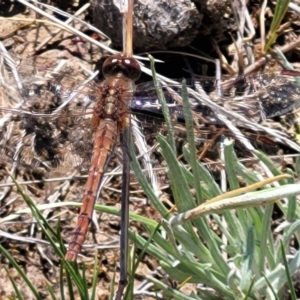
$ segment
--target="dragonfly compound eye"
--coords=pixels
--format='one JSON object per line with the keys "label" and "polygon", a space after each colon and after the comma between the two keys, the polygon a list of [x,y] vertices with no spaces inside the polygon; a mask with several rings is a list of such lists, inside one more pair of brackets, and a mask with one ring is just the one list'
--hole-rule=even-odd
{"label": "dragonfly compound eye", "polygon": [[104,77],[106,78],[112,76],[117,76],[117,74],[121,74],[125,77],[135,81],[140,77],[141,73],[140,65],[138,63],[133,57],[128,57],[120,54],[116,54],[106,59],[102,67],[102,72]]}

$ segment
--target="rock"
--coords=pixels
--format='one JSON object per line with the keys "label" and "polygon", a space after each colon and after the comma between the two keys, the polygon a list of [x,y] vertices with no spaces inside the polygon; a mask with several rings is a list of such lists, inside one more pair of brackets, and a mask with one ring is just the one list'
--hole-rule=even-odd
{"label": "rock", "polygon": [[[202,14],[197,9],[193,3],[189,0],[136,0],[134,4],[134,47],[135,51],[146,51],[156,49],[167,49],[171,47],[183,47],[189,45],[194,39],[198,33],[202,18]],[[122,16],[117,7],[110,1],[106,1],[92,0],[91,3],[94,25],[110,37],[114,47],[121,48],[122,44]]]}

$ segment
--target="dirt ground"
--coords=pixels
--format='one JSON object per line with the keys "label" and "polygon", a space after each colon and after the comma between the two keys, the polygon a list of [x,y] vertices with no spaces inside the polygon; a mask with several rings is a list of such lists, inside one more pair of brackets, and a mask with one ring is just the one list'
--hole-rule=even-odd
{"label": "dirt ground", "polygon": [[[30,214],[23,214],[19,217],[15,215],[10,221],[2,220],[1,228],[8,236],[1,235],[1,243],[13,256],[26,273],[29,279],[41,294],[42,299],[51,299],[45,285],[52,286],[59,299],[59,261],[35,224]],[[0,23],[0,37],[6,48],[17,58],[22,58],[23,70],[28,65],[29,72],[33,71],[32,60],[25,60],[35,54],[35,48],[48,38],[50,34],[57,31],[59,27],[36,14],[31,10],[15,7],[12,11],[7,10],[7,19],[2,19]],[[94,247],[88,247],[96,244],[100,245],[98,258],[100,266],[98,270],[97,299],[107,299],[109,292],[109,287],[115,271],[117,271],[116,280],[118,282],[119,240],[119,218],[104,214],[98,215],[95,220],[100,225],[97,231],[93,228],[88,235],[83,251],[84,255],[80,255],[79,260],[85,262],[87,281],[91,283],[91,276],[94,265]],[[60,180],[45,184],[41,183],[23,185],[24,189],[37,204],[50,203],[58,203],[64,201],[80,201],[86,178],[81,174],[71,175],[74,170],[70,170],[66,166],[55,169],[55,174],[45,175],[44,170],[21,168],[15,173],[19,182],[26,180],[38,180],[43,176],[52,177],[73,175],[68,179]],[[63,58],[68,60],[66,68],[72,67],[72,76],[78,83],[85,76],[83,68],[93,71],[96,62],[103,54],[100,48],[91,45],[81,40],[76,40],[72,34],[63,30],[47,44],[39,53],[48,68],[52,68],[58,58]],[[78,209],[67,206],[55,209],[48,209],[42,212],[53,226],[60,220],[61,224],[61,234],[65,244],[69,240],[71,232],[75,225]],[[19,276],[17,272],[2,255],[0,264],[8,269],[1,268],[0,283],[0,290],[1,300],[14,295],[13,287],[8,278],[7,271],[17,284],[26,299],[34,299],[27,285]],[[26,205],[20,195],[16,192],[16,188],[10,186],[9,188],[2,187],[1,218],[7,217],[13,213],[25,209]],[[102,192],[102,200],[108,205],[119,207],[121,175],[113,175],[106,184]],[[146,263],[142,263],[136,275],[142,279],[144,274],[151,273]],[[119,165],[120,161],[115,155],[108,169],[114,171]],[[8,179],[4,171],[1,175],[1,180]],[[140,193],[140,203],[144,202],[142,193]],[[76,29],[81,30],[83,26],[76,24]],[[85,18],[85,12],[80,18]]]}
{"label": "dirt ground", "polygon": [[[73,84],[82,82],[94,69],[96,64],[100,58],[108,53],[96,46],[86,42],[63,30],[50,40],[46,41],[50,34],[57,31],[60,27],[48,20],[36,15],[32,10],[15,6],[13,10],[8,9],[5,16],[0,18],[0,38],[4,46],[24,66],[22,70],[29,73],[34,73],[32,56],[38,54],[41,59],[39,65],[45,64],[45,70],[39,69],[41,76],[47,76],[48,68],[52,69],[57,66],[57,58],[67,59],[64,69],[68,74],[70,89]],[[28,207],[13,185],[1,185],[0,231],[0,243],[15,259],[41,294],[41,299],[51,299],[46,285],[52,286],[59,300],[59,272],[60,262],[51,248],[30,214],[20,212]],[[37,167],[32,169],[20,167],[15,170],[15,176],[19,183],[32,181],[21,186],[37,204],[52,204],[76,201],[80,202],[84,189],[88,167],[87,160],[82,160],[80,170],[76,172],[66,164],[50,172],[45,168]],[[97,299],[107,299],[109,295],[109,286],[117,269],[116,282],[119,278],[118,268],[119,256],[119,236],[120,226],[119,217],[103,213],[95,216],[95,224],[99,224],[99,228],[91,226],[83,250],[77,261],[85,263],[87,281],[91,283],[94,264],[94,251],[97,244],[99,262],[97,292]],[[66,246],[76,222],[78,209],[70,206],[61,205],[56,207],[43,210],[43,214],[54,228],[60,220],[60,231],[63,240]],[[121,180],[120,163],[120,153],[119,149],[110,162],[108,169],[114,175],[108,176],[101,193],[101,201],[107,205],[119,208]],[[0,268],[0,299],[6,299],[15,294],[7,273],[15,280],[26,299],[34,299],[27,285],[23,282],[15,268],[10,265],[4,256],[0,255],[0,263],[8,269]],[[132,174],[131,183],[131,196],[130,209],[153,219],[158,219],[157,213],[147,204],[147,200],[136,179]],[[164,274],[160,273],[157,262],[145,254],[136,272],[135,285],[139,286],[145,281],[145,275],[154,274],[158,279],[162,280]],[[144,230],[142,226],[136,222],[131,222],[131,229],[142,234]],[[188,294],[197,289],[195,284],[185,284],[183,290]],[[43,106],[47,109],[55,104],[46,102],[41,104],[38,100],[31,107]],[[96,40],[108,45],[109,41],[100,35],[90,35]],[[2,183],[8,179],[5,169],[1,168],[0,177]],[[52,182],[41,182],[45,177],[49,179],[60,178]],[[75,28],[79,30],[87,30],[80,24],[76,23]],[[138,299],[155,299],[151,296],[142,296]],[[81,135],[80,128],[75,126],[76,134]],[[80,18],[88,18],[86,11]],[[45,46],[36,50],[45,41]],[[164,180],[165,173],[159,175]],[[69,10],[74,11],[74,7],[70,6]],[[83,105],[84,101],[77,105]],[[77,158],[71,157],[72,161]]]}
{"label": "dirt ground", "polygon": [[[30,79],[37,71],[42,79],[50,76],[48,70],[54,70],[61,58],[66,61],[61,72],[67,73],[65,85],[70,87],[82,82],[94,69],[97,62],[105,54],[109,54],[100,48],[75,37],[72,33],[62,30],[58,33],[60,26],[38,15],[30,9],[16,5],[1,6],[0,38],[4,46],[17,63],[19,75]],[[21,212],[28,207],[15,187],[4,182],[11,181],[8,177],[6,172],[2,167],[1,172],[1,219],[1,244],[13,257],[39,292],[42,299],[51,299],[46,286],[51,286],[55,293],[59,299],[59,273],[60,261],[34,221],[31,214]],[[81,161],[80,170],[76,170],[66,162],[50,171],[46,167],[36,166],[31,162],[30,146],[20,153],[25,161],[31,163],[26,165],[19,165],[14,171],[17,180],[22,186],[24,190],[37,205],[47,204],[52,205],[73,201],[80,202],[84,191],[88,166],[88,160]],[[120,221],[118,217],[104,213],[96,213],[94,221],[94,225],[90,229],[81,254],[78,258],[78,262],[84,262],[86,270],[86,280],[90,286],[94,264],[94,252],[97,247],[99,264],[96,294],[97,299],[108,299],[111,282],[116,271],[115,283],[119,281],[119,243]],[[43,210],[43,215],[55,229],[60,221],[61,236],[66,247],[77,220],[78,208],[63,205]],[[114,175],[108,176],[101,193],[100,203],[104,203],[109,206],[120,208],[121,183],[120,160],[121,155],[119,149],[110,162],[108,169]],[[20,277],[16,269],[1,255],[1,265],[7,267],[0,270],[0,296],[2,300],[14,295],[14,290],[7,273],[11,276],[26,299],[35,299],[28,286]],[[156,212],[148,205],[147,200],[133,175],[131,181],[131,196],[130,209],[153,219],[158,217]],[[163,274],[157,270],[157,262],[145,254],[136,272],[135,285],[138,286],[145,282],[145,275],[156,274],[157,278],[162,278]],[[44,95],[42,103],[39,99],[34,99],[28,105],[30,109],[49,109],[55,105],[54,100]],[[18,120],[12,119],[10,125],[14,124],[12,142],[22,139]],[[136,222],[130,222],[131,229],[140,233],[144,233],[143,227]],[[90,35],[96,40],[107,46],[110,42],[100,35]],[[46,140],[39,145],[47,154],[41,152],[41,156],[49,154]],[[192,284],[187,284],[181,289],[190,292],[196,287]],[[76,126],[74,135],[80,135],[83,125]],[[79,31],[87,29],[77,22],[74,26]],[[2,164],[12,170],[13,165],[6,161]],[[86,19],[89,12],[85,12],[78,18]],[[57,33],[51,40],[47,40],[52,33]],[[71,6],[66,10],[74,12],[75,8]],[[142,299],[154,299],[150,296],[143,296]],[[5,100],[4,106],[11,106]],[[42,130],[50,130],[45,125]],[[52,181],[42,182],[45,178]],[[79,295],[75,295],[75,299],[79,299]],[[76,156],[69,159],[77,160]],[[33,126],[29,124],[23,126]]]}

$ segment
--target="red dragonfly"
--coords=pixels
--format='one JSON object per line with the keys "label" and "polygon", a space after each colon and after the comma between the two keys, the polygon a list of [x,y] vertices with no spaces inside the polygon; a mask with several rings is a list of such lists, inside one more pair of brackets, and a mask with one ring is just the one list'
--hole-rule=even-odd
{"label": "red dragonfly", "polygon": [[80,251],[84,241],[92,215],[93,209],[104,173],[111,157],[117,142],[120,132],[128,130],[129,122],[128,111],[129,113],[129,103],[132,99],[135,88],[134,83],[140,76],[141,71],[138,63],[134,58],[126,56],[120,54],[116,54],[106,59],[102,68],[102,72],[105,79],[98,87],[98,94],[91,122],[92,127],[94,131],[94,141],[93,154],[91,160],[91,166],[89,170],[89,174],[83,198],[83,204],[80,211],[76,227],[72,235],[68,250],[65,257],[66,259],[71,261],[75,260],[77,255]]}
{"label": "red dragonfly", "polygon": [[[75,165],[81,172],[85,172],[89,167],[91,161],[95,128],[98,122],[95,114],[101,112],[105,105],[104,95],[108,93],[108,81],[99,84],[95,82],[83,83],[82,77],[76,78],[72,75],[74,71],[70,65],[76,65],[72,60],[64,66],[62,70],[56,71],[49,60],[41,58],[37,61],[30,61],[16,60],[17,64],[16,68],[19,78],[14,78],[12,72],[6,70],[9,60],[7,54],[1,53],[0,58],[6,61],[6,65],[2,64],[3,77],[5,81],[2,85],[4,105],[0,106],[0,110],[3,115],[0,125],[1,140],[0,144],[1,154],[4,161],[18,161],[19,164],[36,166],[41,165],[47,170],[61,166],[69,169]],[[216,134],[218,128],[222,129],[224,134],[229,133],[234,137],[234,133],[227,129],[222,116],[226,117],[244,133],[251,135],[256,139],[258,133],[265,134],[282,144],[286,144],[298,151],[299,146],[291,141],[289,137],[284,134],[265,126],[258,124],[267,119],[290,112],[300,106],[300,88],[294,75],[283,75],[279,73],[250,75],[244,78],[243,93],[240,84],[235,85],[233,80],[230,88],[224,89],[222,96],[218,96],[213,90],[209,95],[189,89],[189,97],[196,122],[200,123],[196,130],[199,140],[201,134]],[[112,87],[113,98],[124,93],[124,101],[132,97],[130,107],[121,107],[121,113],[117,115],[125,119],[130,112],[142,117],[138,120],[148,119],[144,126],[155,131],[161,127],[156,118],[161,112],[153,82],[137,85],[135,90],[133,83],[129,89]],[[179,96],[174,91],[180,91],[180,84],[163,86],[163,90],[171,113],[180,121],[183,117]],[[197,83],[209,91],[215,87],[213,80],[203,79]],[[115,56],[111,56],[104,65],[105,72],[109,72],[112,67],[111,63]],[[122,119],[118,132],[127,123]],[[20,146],[20,133],[24,141]],[[102,105],[102,109],[97,108],[98,104]],[[95,117],[88,118],[93,112]],[[106,120],[105,113],[101,118]],[[113,103],[106,106],[114,107]],[[232,93],[234,89],[240,91]],[[18,153],[14,152],[17,146]],[[138,114],[142,110],[142,115]]]}
{"label": "red dragonfly", "polygon": [[[88,170],[89,176],[87,181],[77,225],[72,235],[66,256],[66,260],[74,260],[82,247],[105,169],[117,143],[120,132],[126,140],[131,110],[143,109],[155,114],[160,112],[153,85],[145,84],[138,85],[135,92],[134,81],[140,76],[140,67],[134,58],[117,54],[108,58],[103,65],[103,73],[105,80],[99,84],[94,82],[81,84],[72,76],[73,70],[68,66],[62,71],[54,71],[50,72],[45,61],[39,63],[31,64],[21,61],[16,67],[19,78],[15,79],[11,70],[7,74],[8,56],[2,52],[0,58],[6,62],[2,69],[5,80],[2,84],[6,102],[22,101],[13,105],[6,104],[0,108],[3,114],[0,124],[1,142],[0,140],[1,161],[13,165],[18,162],[22,165],[43,167],[47,170],[61,166],[75,165],[83,170]],[[238,138],[237,133],[225,127],[226,119],[239,128],[243,128],[242,132],[258,141],[256,133],[261,132],[269,142],[275,141],[289,146],[299,151],[299,146],[282,133],[264,126],[257,124],[265,119],[289,112],[300,106],[299,89],[296,76],[280,74],[261,74],[251,75],[232,83],[230,88],[226,87],[221,97],[214,92],[210,93],[210,98],[191,90],[189,95],[195,119],[201,124],[195,129],[199,135],[208,134],[216,135],[221,127],[223,134]],[[164,90],[171,112],[181,119],[180,97],[169,88],[173,86],[165,86]],[[202,80],[199,84],[205,88],[214,86],[211,81]],[[90,102],[95,102],[93,109],[89,111]],[[126,271],[121,278],[126,279]],[[233,88],[239,92],[232,93]],[[86,117],[92,113],[91,119]],[[121,245],[121,251],[126,247]]]}

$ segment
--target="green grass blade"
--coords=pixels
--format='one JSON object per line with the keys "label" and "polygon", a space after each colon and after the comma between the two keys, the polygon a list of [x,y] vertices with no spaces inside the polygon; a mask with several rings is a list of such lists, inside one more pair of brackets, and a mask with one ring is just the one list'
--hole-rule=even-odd
{"label": "green grass blade", "polygon": [[190,159],[189,164],[192,168],[193,175],[194,181],[194,186],[196,190],[196,194],[197,204],[198,205],[204,202],[201,185],[201,180],[200,171],[198,167],[196,153],[197,153],[195,144],[195,140],[193,132],[193,118],[191,112],[192,111],[191,106],[189,100],[188,93],[185,80],[184,79],[182,86],[182,95],[184,115],[185,123],[187,134],[187,138],[189,150],[191,155],[190,154]]}
{"label": "green grass blade", "polygon": [[291,300],[297,300],[297,296],[295,292],[294,285],[293,287],[292,279],[289,272],[289,266],[287,261],[286,256],[284,245],[281,240],[280,242],[280,246],[282,257],[282,258],[285,268],[287,280],[288,285],[290,293]]}
{"label": "green grass blade", "polygon": [[229,140],[228,140],[224,142],[224,149],[225,169],[226,173],[228,182],[231,190],[238,189],[240,186],[237,176],[236,167],[238,163],[238,160],[235,153],[234,152],[234,142]]}
{"label": "green grass blade", "polygon": [[17,299],[22,300],[24,299],[21,294],[17,286],[17,285],[14,280],[10,275],[9,271],[5,265],[4,267],[5,269],[9,278],[11,283],[12,283],[13,288],[16,294]]}
{"label": "green grass blade", "polygon": [[91,299],[96,299],[96,289],[97,285],[98,269],[98,251],[95,251],[94,260],[94,266],[92,282],[92,286],[91,295],[90,299],[93,300]]}
{"label": "green grass blade", "polygon": [[15,269],[24,281],[33,294],[35,298],[35,299],[42,300],[42,298],[36,289],[28,278],[24,272],[19,266],[18,264],[6,249],[3,248],[1,244],[0,245],[0,250],[1,252]]}
{"label": "green grass blade", "polygon": [[[61,300],[65,300],[65,296],[64,291],[65,290],[64,283],[64,269],[62,263],[59,268],[59,278],[60,294],[60,298]],[[66,276],[67,285],[69,288],[69,279],[71,283],[71,280],[67,273]],[[70,292],[69,290],[69,299],[72,300],[73,300],[72,293],[72,288]]]}
{"label": "green grass blade", "polygon": [[114,298],[115,290],[114,288],[115,284],[116,272],[114,272],[112,280],[110,286],[109,300],[113,300]]}
{"label": "green grass blade", "polygon": [[55,300],[57,299],[55,295],[52,287],[47,283],[46,283],[48,291],[52,299]]}
{"label": "green grass blade", "polygon": [[174,154],[175,152],[176,154],[176,148],[175,144],[174,133],[172,125],[172,123],[168,107],[167,106],[164,94],[157,78],[154,64],[154,60],[152,56],[150,54],[149,57],[150,65],[152,72],[153,82],[156,88],[157,95],[160,103],[162,107],[162,111],[167,128],[168,135],[167,139],[170,146]]}
{"label": "green grass blade", "polygon": [[274,297],[273,299],[278,300],[280,300],[280,298],[278,297],[276,292],[272,285],[272,284],[269,280],[267,276],[264,276],[265,280],[266,280],[267,284],[270,289],[272,293],[273,298]]}
{"label": "green grass blade", "polygon": [[[83,295],[81,295],[81,298],[82,300],[89,299],[88,292],[88,288],[86,284],[81,285],[83,286]],[[81,273],[82,271],[81,278],[82,278],[83,282],[87,282],[85,276],[85,266],[83,263],[82,266]]]}
{"label": "green grass blade", "polygon": [[278,31],[282,21],[288,9],[289,2],[291,1],[287,0],[277,0],[274,14],[270,28],[267,38],[264,49],[264,53],[266,53],[272,45],[276,39],[278,35]]}
{"label": "green grass blade", "polygon": [[176,206],[179,212],[184,212],[195,207],[195,202],[191,194],[186,180],[182,171],[182,168],[170,146],[162,136],[158,133],[157,138],[160,145],[162,152],[164,158],[165,158],[168,168],[168,174],[171,182],[171,186]]}
{"label": "green grass blade", "polygon": [[268,248],[268,243],[269,245],[270,241],[269,237],[271,233],[270,231],[272,219],[272,214],[274,206],[274,204],[270,204],[265,207],[265,208],[262,220],[262,227],[260,231],[260,243],[259,264],[259,272],[261,273],[265,271],[265,262],[266,252]]}
{"label": "green grass blade", "polygon": [[[168,211],[154,192],[152,187],[146,178],[138,162],[135,154],[134,147],[133,143],[131,142],[130,147],[131,167],[135,174],[138,181],[142,188],[144,192],[155,208],[162,216],[167,215]],[[131,141],[133,141],[132,137]]]}
{"label": "green grass blade", "polygon": [[254,231],[252,227],[251,226],[248,230],[244,254],[242,258],[241,267],[241,277],[240,286],[241,290],[247,290],[251,283],[251,277],[253,268],[252,267],[253,262],[254,258],[254,249],[255,245],[254,238]]}

